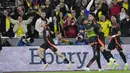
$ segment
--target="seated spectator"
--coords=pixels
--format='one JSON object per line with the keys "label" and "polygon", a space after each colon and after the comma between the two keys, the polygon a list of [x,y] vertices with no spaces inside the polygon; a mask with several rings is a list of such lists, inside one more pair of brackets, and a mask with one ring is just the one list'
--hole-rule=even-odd
{"label": "seated spectator", "polygon": [[122,20],[120,25],[121,31],[123,37],[127,37],[130,36],[130,13],[129,11],[126,15],[126,18]]}
{"label": "seated spectator", "polygon": [[13,26],[10,22],[8,18],[9,14],[9,11],[8,10],[4,10],[4,16],[3,14],[0,18],[1,18],[1,24],[0,28],[2,32],[2,36],[10,37],[14,37],[13,28]]}
{"label": "seated spectator", "polygon": [[65,17],[65,20],[66,18],[64,25],[63,23],[64,34],[65,32],[65,37],[70,38],[74,38],[78,35],[77,34],[76,28],[75,21],[76,20],[72,19],[72,15],[69,13],[67,13]]}
{"label": "seated spectator", "polygon": [[13,24],[14,24],[13,32],[15,33],[15,37],[19,38],[20,36],[27,33],[27,25],[31,23],[33,19],[33,17],[31,17],[27,20],[23,20],[21,16],[20,17],[19,15],[18,20],[15,20],[9,17],[10,22]]}
{"label": "seated spectator", "polygon": [[34,39],[32,38],[27,38],[24,36],[20,36],[22,37],[18,40],[17,45],[18,46],[31,46],[31,45],[34,41]]}
{"label": "seated spectator", "polygon": [[31,26],[28,28],[30,28],[27,33],[27,37],[32,38],[39,38],[39,33],[36,31],[34,26],[33,25],[29,25]]}
{"label": "seated spectator", "polygon": [[100,30],[103,32],[105,37],[107,37],[109,34],[110,30],[112,26],[111,22],[103,15],[101,15],[100,20],[98,23],[99,23],[99,26],[100,24],[102,29]]}
{"label": "seated spectator", "polygon": [[82,35],[78,35],[76,38],[76,40],[74,44],[77,45],[88,45],[88,43],[86,39],[84,39]]}
{"label": "seated spectator", "polygon": [[113,0],[111,4],[111,6],[109,10],[109,14],[110,16],[108,17],[112,18],[110,17],[114,15],[117,15],[118,16],[121,11],[121,7],[120,6],[117,2],[116,0]]}

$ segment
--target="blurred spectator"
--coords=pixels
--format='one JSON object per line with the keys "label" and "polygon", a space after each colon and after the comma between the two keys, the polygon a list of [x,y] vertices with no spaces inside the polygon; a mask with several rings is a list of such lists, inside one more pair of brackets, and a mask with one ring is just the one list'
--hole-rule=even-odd
{"label": "blurred spectator", "polygon": [[52,0],[51,4],[53,8],[54,10],[59,3],[59,0]]}
{"label": "blurred spectator", "polygon": [[81,10],[80,15],[77,19],[77,23],[80,24],[81,24],[81,22],[85,17],[84,10]]}
{"label": "blurred spectator", "polygon": [[2,46],[11,46],[10,42],[6,39],[3,39]]}
{"label": "blurred spectator", "polygon": [[31,24],[29,28],[31,29],[29,31],[28,29],[27,36],[27,37],[32,38],[39,38],[39,33],[36,31],[34,26],[32,25]]}
{"label": "blurred spectator", "polygon": [[81,9],[81,0],[75,0],[75,2],[71,9],[71,10],[75,10],[76,12],[76,17],[77,19],[80,15]]}
{"label": "blurred spectator", "polygon": [[25,14],[25,8],[22,6],[18,6],[20,7],[16,7],[14,10],[16,11],[12,13],[14,15],[11,15],[13,19],[17,20],[19,16],[22,16],[23,18],[23,20],[27,20],[29,16],[28,16],[26,12]]}
{"label": "blurred spectator", "polygon": [[15,0],[15,6],[17,7],[23,5],[23,0]]}
{"label": "blurred spectator", "polygon": [[[53,19],[49,26],[50,26],[51,31],[55,32],[53,33],[55,34],[56,32],[60,32],[61,34],[62,30],[62,24],[61,26],[60,21],[59,23],[56,16],[53,16]],[[55,35],[54,35],[54,36],[55,36]]]}
{"label": "blurred spectator", "polygon": [[[60,6],[58,4],[54,10],[52,10],[52,12],[51,16],[57,15],[56,16],[61,12],[60,10]],[[63,14],[63,13],[62,12],[62,14]]]}
{"label": "blurred spectator", "polygon": [[65,4],[67,5],[69,9],[74,5],[75,1],[76,0],[65,0]]}
{"label": "blurred spectator", "polygon": [[76,14],[75,10],[72,10],[71,12],[73,19],[77,22]]}
{"label": "blurred spectator", "polygon": [[64,13],[60,12],[59,13],[57,17],[57,22],[58,20],[60,27],[61,25],[60,33],[61,31],[63,37],[65,35],[64,32],[62,25],[63,25],[64,21],[63,17],[64,19],[63,14]]}
{"label": "blurred spectator", "polygon": [[[31,0],[21,0],[23,1],[23,5],[25,9],[25,13],[26,12],[31,8],[31,2],[32,4]],[[17,5],[17,7],[18,7],[18,6]]]}
{"label": "blurred spectator", "polygon": [[127,37],[130,36],[130,13],[129,11],[126,15],[126,18],[122,20],[120,25],[121,29],[121,32],[123,37]]}
{"label": "blurred spectator", "polygon": [[125,9],[126,11],[130,10],[130,1],[128,0],[122,0],[120,3],[121,7]]}
{"label": "blurred spectator", "polygon": [[105,38],[106,37],[109,35],[110,29],[112,26],[111,22],[103,15],[100,16],[100,21],[98,22],[101,26],[101,30],[104,34]]}
{"label": "blurred spectator", "polygon": [[120,14],[120,21],[124,19],[125,19],[126,15],[126,10],[123,8],[122,7]]}
{"label": "blurred spectator", "polygon": [[17,37],[17,38],[21,36],[22,35],[27,33],[27,25],[31,23],[33,19],[33,17],[31,17],[27,20],[23,20],[21,16],[20,17],[19,15],[18,20],[15,20],[9,17],[10,22],[13,24],[14,24],[13,32],[15,33],[15,37]]}
{"label": "blurred spectator", "polygon": [[63,23],[64,34],[65,32],[65,37],[71,38],[75,38],[77,35],[76,26],[75,22],[77,22],[73,19],[72,18],[72,14],[68,13],[65,15],[65,19],[66,18],[64,25]]}
{"label": "blurred spectator", "polygon": [[39,0],[32,0],[31,3],[32,1],[31,5],[33,8],[33,6],[37,8],[35,9],[39,9],[40,7],[41,1]]}
{"label": "blurred spectator", "polygon": [[2,32],[2,36],[13,37],[14,35],[13,31],[13,27],[8,18],[9,14],[9,11],[8,10],[4,10],[4,15],[1,16],[1,27],[0,28]]}
{"label": "blurred spectator", "polygon": [[112,1],[113,0],[106,0],[108,5],[110,5]]}
{"label": "blurred spectator", "polygon": [[32,38],[27,38],[24,36],[23,36],[18,40],[17,45],[18,46],[31,46],[31,45],[34,41],[34,39]]}
{"label": "blurred spectator", "polygon": [[21,5],[20,7],[17,7],[18,16],[23,16],[24,14],[24,9]]}
{"label": "blurred spectator", "polygon": [[45,5],[43,6],[45,6],[44,10],[46,13],[46,18],[47,16],[48,20],[51,15],[51,13],[53,9],[51,3],[51,1],[50,0],[46,0]]}
{"label": "blurred spectator", "polygon": [[42,37],[43,33],[41,32],[43,32],[43,28],[41,27],[43,23],[44,24],[49,24],[48,21],[47,17],[46,19],[46,14],[43,10],[41,13],[41,17],[38,19],[37,20],[35,24],[35,28],[38,33],[39,33],[39,37]]}
{"label": "blurred spectator", "polygon": [[87,7],[86,6],[89,1],[90,0],[81,0],[82,2],[81,3],[83,7]]}
{"label": "blurred spectator", "polygon": [[28,14],[29,15],[31,11],[34,17],[32,23],[31,21],[31,25],[35,26],[35,24],[38,18],[39,20],[40,16],[40,13],[37,9],[33,8],[33,10],[30,10]]}
{"label": "blurred spectator", "polygon": [[119,4],[118,4],[116,0],[113,0],[111,4],[111,6],[109,10],[109,13],[110,17],[109,15],[110,19],[112,17],[110,16],[117,15],[118,16],[121,10],[121,8]]}
{"label": "blurred spectator", "polygon": [[106,1],[107,0],[103,0],[103,3],[101,4],[101,8],[99,4],[98,9],[99,7],[98,13],[97,11],[98,19],[99,19],[101,15],[105,15],[106,18],[109,18],[108,14],[109,8],[108,10],[108,5]]}
{"label": "blurred spectator", "polygon": [[60,2],[58,6],[60,6],[60,10],[63,14],[64,15],[68,12],[69,12],[68,4],[67,6],[64,2],[64,0],[60,0]]}

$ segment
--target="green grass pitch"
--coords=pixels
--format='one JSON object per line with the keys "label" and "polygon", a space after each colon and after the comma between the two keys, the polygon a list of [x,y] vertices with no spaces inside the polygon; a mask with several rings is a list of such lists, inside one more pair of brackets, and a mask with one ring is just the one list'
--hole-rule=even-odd
{"label": "green grass pitch", "polygon": [[65,71],[61,72],[9,72],[12,73],[130,73],[130,70],[125,71],[123,70],[112,70],[108,71],[102,71],[104,72],[92,71],[88,72],[84,71],[69,71],[63,72]]}

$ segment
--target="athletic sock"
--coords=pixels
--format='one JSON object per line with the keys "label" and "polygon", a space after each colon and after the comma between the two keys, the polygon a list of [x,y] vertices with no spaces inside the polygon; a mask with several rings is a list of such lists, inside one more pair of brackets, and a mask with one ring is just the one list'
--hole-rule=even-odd
{"label": "athletic sock", "polygon": [[65,57],[64,62],[68,64],[69,62],[67,58],[66,59]]}
{"label": "athletic sock", "polygon": [[107,62],[109,62],[110,57],[105,49],[102,53]]}
{"label": "athletic sock", "polygon": [[[107,53],[108,53],[110,57],[114,59],[114,58],[110,51],[107,51]],[[115,60],[114,63],[116,62]]]}
{"label": "athletic sock", "polygon": [[122,58],[125,64],[126,62],[127,64],[126,58],[123,52],[119,52],[119,53]]}
{"label": "athletic sock", "polygon": [[46,60],[43,58],[44,59],[40,59],[42,60],[44,64],[46,64]]}
{"label": "athletic sock", "polygon": [[110,51],[107,51],[108,54],[113,58],[114,58]]}

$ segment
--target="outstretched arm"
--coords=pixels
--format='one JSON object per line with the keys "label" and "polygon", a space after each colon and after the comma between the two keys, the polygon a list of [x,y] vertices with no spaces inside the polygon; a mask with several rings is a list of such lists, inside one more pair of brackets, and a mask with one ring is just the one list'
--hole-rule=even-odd
{"label": "outstretched arm", "polygon": [[89,12],[92,5],[95,0],[91,0],[87,6],[86,8],[87,12],[88,10]]}
{"label": "outstretched arm", "polygon": [[24,22],[26,25],[31,23],[33,19],[33,16],[31,16],[28,20],[24,20]]}
{"label": "outstretched arm", "polygon": [[13,19],[10,17],[8,17],[9,21],[13,24],[15,24],[19,21]]}

